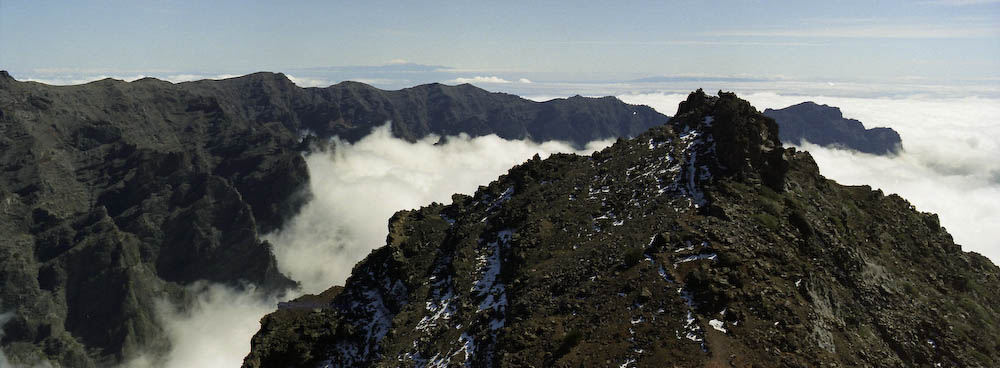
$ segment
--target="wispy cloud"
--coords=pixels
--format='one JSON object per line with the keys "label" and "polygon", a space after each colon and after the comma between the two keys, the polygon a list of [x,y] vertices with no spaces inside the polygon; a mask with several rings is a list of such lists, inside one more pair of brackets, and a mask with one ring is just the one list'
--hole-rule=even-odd
{"label": "wispy cloud", "polygon": [[[616,46],[621,45],[644,46],[754,46],[803,47],[823,46],[823,43],[813,42],[787,41],[757,41],[735,40],[717,40],[713,39],[705,40],[695,40],[690,39],[686,40],[603,40],[541,41],[538,43],[550,44],[588,45],[603,46]],[[714,37],[718,35],[714,33],[708,36]]]}
{"label": "wispy cloud", "polygon": [[[504,84],[515,83],[511,81],[501,78],[497,76],[476,76],[471,78],[461,77],[446,81],[445,83],[450,84],[463,84],[467,83],[476,84],[480,83],[487,84]],[[523,83],[525,84],[532,83],[532,81],[525,78],[521,78],[517,80],[517,83]]]}
{"label": "wispy cloud", "polygon": [[848,22],[830,22],[825,25],[816,25],[791,28],[753,29],[742,29],[712,32],[708,34],[714,36],[737,37],[773,37],[796,38],[875,38],[898,39],[948,39],[971,38],[994,38],[1000,36],[1000,27],[994,22],[970,22],[959,24],[939,24],[917,22],[911,23],[888,23],[872,20],[852,20]]}
{"label": "wispy cloud", "polygon": [[949,6],[964,6],[975,5],[992,4],[996,4],[1000,3],[1000,0],[930,0],[918,2],[924,4],[934,5]]}

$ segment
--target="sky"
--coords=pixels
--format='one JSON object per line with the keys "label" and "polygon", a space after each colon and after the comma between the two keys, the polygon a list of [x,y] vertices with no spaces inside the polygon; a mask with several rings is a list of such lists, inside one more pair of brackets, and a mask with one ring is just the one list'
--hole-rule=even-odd
{"label": "sky", "polygon": [[785,80],[859,81],[997,84],[1000,80],[1000,0],[863,1],[701,1],[545,2],[533,1],[473,2],[301,1],[291,2],[203,1],[104,1],[52,2],[5,0],[0,1],[0,68],[10,71],[16,78],[74,82],[57,76],[173,77],[178,82],[184,76],[232,76],[262,70],[304,75],[319,68],[342,67],[313,80],[321,85],[345,79],[366,79],[356,68],[416,64],[447,72],[418,78],[409,82],[454,81],[459,78],[496,77],[509,81],[618,82],[663,75],[746,77]]}

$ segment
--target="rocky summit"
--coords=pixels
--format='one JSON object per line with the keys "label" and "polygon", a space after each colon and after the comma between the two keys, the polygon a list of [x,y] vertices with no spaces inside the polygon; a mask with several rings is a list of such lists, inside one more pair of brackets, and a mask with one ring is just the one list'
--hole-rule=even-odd
{"label": "rocky summit", "polygon": [[562,140],[581,145],[598,138],[636,136],[650,127],[662,124],[668,119],[649,107],[628,105],[614,98],[569,98],[540,103],[505,94],[491,93],[469,85],[449,86],[434,84],[387,92],[360,83],[346,82],[326,88],[299,88],[282,74],[260,73],[229,79],[175,84],[150,78],[129,82],[107,79],[82,85],[61,87],[17,81],[0,70],[0,319],[6,320],[0,340],[0,348],[13,364],[28,365],[43,362],[65,367],[111,366],[145,352],[156,354],[169,348],[164,329],[154,313],[157,300],[165,299],[184,307],[193,297],[191,286],[202,280],[238,287],[248,284],[276,293],[295,285],[278,271],[273,253],[259,235],[277,229],[306,201],[309,176],[302,154],[312,143],[336,136],[353,142],[391,120],[393,135],[412,141],[433,134],[497,135],[510,139]]}
{"label": "rocky summit", "polygon": [[804,141],[822,146],[842,148],[877,155],[890,155],[899,153],[902,149],[902,142],[899,134],[891,128],[881,127],[866,129],[861,121],[853,119],[845,119],[839,108],[826,105],[820,105],[813,102],[805,102],[781,109],[766,109],[763,114],[775,119],[780,128],[780,139],[786,144],[801,145]]}
{"label": "rocky summit", "polygon": [[777,123],[731,93],[708,96],[700,91],[690,95],[670,122],[587,157],[561,154],[525,162],[471,196],[455,195],[450,204],[434,203],[417,210],[397,212],[390,220],[388,242],[357,265],[345,285],[288,302],[263,319],[244,367],[443,367],[447,366],[558,367],[602,366],[639,367],[902,367],[907,366],[988,367],[1000,362],[1000,269],[979,254],[963,252],[933,214],[919,212],[905,199],[863,186],[843,186],[823,177],[808,153],[781,147]]}

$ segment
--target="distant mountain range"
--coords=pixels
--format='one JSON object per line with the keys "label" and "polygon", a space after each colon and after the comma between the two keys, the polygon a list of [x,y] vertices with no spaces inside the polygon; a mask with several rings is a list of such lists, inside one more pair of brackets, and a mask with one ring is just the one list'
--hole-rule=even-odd
{"label": "distant mountain range", "polygon": [[259,73],[231,79],[174,84],[150,78],[129,83],[108,79],[77,86],[57,87],[31,82],[19,82],[0,71],[0,237],[0,311],[15,314],[3,327],[2,350],[15,362],[29,363],[39,356],[66,367],[106,367],[143,351],[165,351],[165,332],[154,316],[156,298],[165,297],[183,305],[194,296],[184,288],[201,279],[236,286],[249,282],[276,293],[295,284],[279,272],[268,244],[259,235],[276,229],[308,199],[309,174],[301,153],[313,142],[338,136],[352,143],[390,120],[394,136],[413,141],[431,134],[497,135],[508,139],[561,140],[580,145],[599,138],[637,136],[650,127],[664,124],[668,118],[648,107],[628,105],[614,98],[569,98],[540,103],[505,94],[488,92],[470,85],[424,85],[397,91],[384,91],[361,83],[345,82],[326,88],[299,88],[281,74]]}
{"label": "distant mountain range", "polygon": [[705,95],[700,90],[688,96],[671,122],[589,156],[559,155],[524,162],[472,196],[456,195],[451,203],[398,212],[390,220],[388,242],[357,265],[345,285],[286,303],[263,320],[244,367],[448,367],[452,366],[571,367],[909,367],[922,366],[987,367],[1000,361],[1000,269],[980,254],[963,252],[933,214],[917,212],[905,199],[863,186],[842,186],[823,177],[809,153],[783,148],[776,123],[733,94]]}

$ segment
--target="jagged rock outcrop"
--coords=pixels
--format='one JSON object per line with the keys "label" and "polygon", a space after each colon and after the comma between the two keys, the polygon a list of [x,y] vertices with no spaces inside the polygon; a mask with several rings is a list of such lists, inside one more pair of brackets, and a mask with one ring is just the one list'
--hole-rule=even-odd
{"label": "jagged rock outcrop", "polygon": [[193,296],[185,287],[200,279],[236,286],[249,282],[276,293],[294,284],[278,271],[268,244],[259,235],[277,228],[304,203],[308,172],[301,154],[312,138],[323,139],[338,135],[352,142],[391,119],[394,134],[413,141],[429,134],[497,134],[504,138],[563,139],[580,145],[596,137],[633,136],[667,119],[648,107],[627,105],[615,99],[572,99],[538,103],[503,94],[490,93],[471,86],[426,85],[398,91],[384,91],[350,81],[324,89],[297,87],[282,74],[260,73],[232,79],[174,84],[149,78],[129,83],[108,79],[77,86],[58,87],[13,80],[5,71],[0,73],[0,313],[15,314],[4,326],[0,347],[13,362],[28,364],[43,358],[58,366],[79,367],[107,366],[130,358],[140,351],[157,352],[167,348],[162,328],[154,317],[154,304],[161,296],[182,304]]}
{"label": "jagged rock outcrop", "polygon": [[450,205],[435,203],[421,209],[399,212],[390,219],[388,241],[355,267],[345,286],[287,303],[263,320],[244,367],[416,366],[553,366],[694,367],[707,366],[766,367],[837,366],[991,366],[1000,360],[999,268],[979,254],[963,252],[932,214],[917,212],[905,199],[863,186],[842,186],[823,177],[809,154],[780,146],[775,122],[729,92],[710,97],[699,91],[687,98],[671,122],[589,156],[561,155],[527,161],[471,196],[455,195]]}
{"label": "jagged rock outcrop", "polygon": [[853,119],[845,119],[839,108],[826,105],[820,105],[813,102],[805,102],[780,109],[766,109],[763,114],[775,119],[780,128],[780,137],[783,142],[799,146],[804,141],[823,146],[840,147],[877,155],[889,155],[899,153],[902,149],[902,143],[899,135],[894,129],[882,127],[866,129],[860,121]]}

